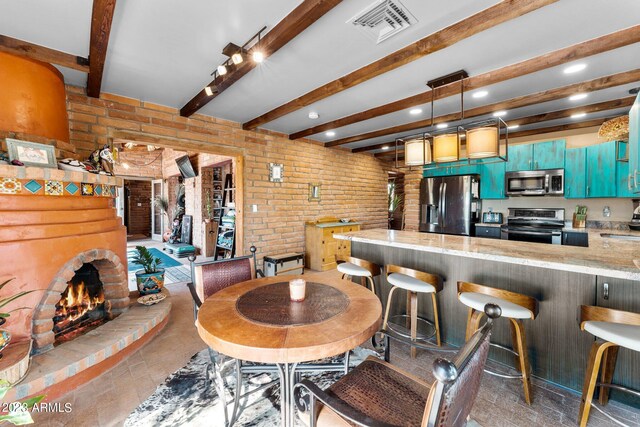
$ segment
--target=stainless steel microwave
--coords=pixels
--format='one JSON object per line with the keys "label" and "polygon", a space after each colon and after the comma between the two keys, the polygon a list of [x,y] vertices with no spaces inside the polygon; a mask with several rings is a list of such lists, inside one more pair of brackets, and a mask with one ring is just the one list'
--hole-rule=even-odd
{"label": "stainless steel microwave", "polygon": [[542,196],[547,195],[556,196],[560,196],[564,195],[564,169],[554,169],[550,170],[522,171],[507,172],[505,178],[506,196]]}

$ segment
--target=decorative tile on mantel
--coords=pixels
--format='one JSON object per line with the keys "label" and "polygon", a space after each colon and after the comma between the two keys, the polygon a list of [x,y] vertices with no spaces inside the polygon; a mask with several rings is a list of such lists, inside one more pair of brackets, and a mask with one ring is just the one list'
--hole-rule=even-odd
{"label": "decorative tile on mantel", "polygon": [[51,168],[47,168],[7,165],[0,165],[0,177],[5,178],[14,178],[30,180],[55,180],[65,182],[84,182],[96,184],[104,184],[114,186],[123,186],[123,179],[118,177],[113,176],[89,173],[90,172],[68,171]]}

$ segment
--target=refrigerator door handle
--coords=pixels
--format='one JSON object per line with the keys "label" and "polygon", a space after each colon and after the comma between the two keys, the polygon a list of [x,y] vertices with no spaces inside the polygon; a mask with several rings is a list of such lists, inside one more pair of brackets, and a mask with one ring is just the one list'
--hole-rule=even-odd
{"label": "refrigerator door handle", "polygon": [[422,207],[422,214],[421,223],[426,224],[428,220],[428,213],[429,205],[427,204],[423,204]]}
{"label": "refrigerator door handle", "polygon": [[442,228],[446,227],[446,191],[447,185],[448,184],[445,183],[441,184],[440,197],[440,198],[442,206],[441,210]]}

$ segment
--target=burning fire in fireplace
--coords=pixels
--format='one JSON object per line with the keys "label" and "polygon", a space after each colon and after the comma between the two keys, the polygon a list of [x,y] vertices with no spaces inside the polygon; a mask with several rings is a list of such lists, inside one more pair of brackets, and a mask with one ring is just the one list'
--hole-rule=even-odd
{"label": "burning fire in fireplace", "polygon": [[97,269],[89,264],[84,264],[69,283],[55,307],[54,324],[53,331],[58,342],[67,341],[87,331],[90,327],[99,325],[105,321],[108,314],[108,307],[105,307],[105,301],[102,283],[99,281]]}

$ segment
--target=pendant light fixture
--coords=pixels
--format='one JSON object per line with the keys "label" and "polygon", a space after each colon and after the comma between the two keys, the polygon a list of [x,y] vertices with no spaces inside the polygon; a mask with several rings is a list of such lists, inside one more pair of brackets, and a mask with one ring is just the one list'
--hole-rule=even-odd
{"label": "pendant light fixture", "polygon": [[405,151],[405,165],[409,166],[424,165],[431,162],[431,150],[430,143],[428,139],[428,134],[422,134],[404,141]]}
{"label": "pendant light fixture", "polygon": [[[438,163],[450,163],[463,159],[469,163],[478,159],[494,158],[498,161],[508,161],[508,126],[498,114],[491,118],[468,123],[464,123],[464,79],[469,76],[464,69],[451,74],[431,80],[427,84],[431,89],[431,112],[430,131],[421,134],[396,139],[396,168],[398,168],[398,146],[404,144],[404,165],[410,167],[431,164],[433,168],[438,168]],[[460,82],[460,119],[463,123],[457,126],[448,127],[446,123],[434,124],[434,110],[435,92],[439,87],[451,84],[455,82]],[[460,155],[466,147],[466,158]],[[455,163],[454,167],[463,165]]]}
{"label": "pendant light fixture", "polygon": [[[458,161],[460,157],[460,138],[456,127],[454,131],[447,129],[433,133],[433,161],[437,163],[451,162]],[[465,70],[460,70],[450,74],[436,79],[430,80],[427,84],[431,89],[431,126],[434,127],[434,108],[435,92],[436,88],[458,81],[460,82],[460,92],[461,120],[464,119],[464,88],[463,81],[469,75]]]}
{"label": "pendant light fixture", "polygon": [[484,126],[469,130],[466,131],[467,155],[469,159],[477,159],[481,158],[494,157],[499,155],[499,141],[500,137],[499,132],[499,127],[489,126]]}

